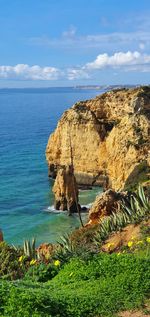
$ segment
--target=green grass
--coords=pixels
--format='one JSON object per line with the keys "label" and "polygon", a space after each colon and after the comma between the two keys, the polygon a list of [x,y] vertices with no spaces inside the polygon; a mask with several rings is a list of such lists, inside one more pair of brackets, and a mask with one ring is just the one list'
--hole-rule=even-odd
{"label": "green grass", "polygon": [[132,254],[122,254],[118,256],[115,254],[99,254],[86,261],[81,260],[80,258],[74,258],[60,270],[60,272],[50,281],[46,283],[32,283],[31,281],[1,282],[0,288],[1,312],[1,316],[5,316],[18,317],[22,316],[27,317],[33,316],[72,317],[82,317],[113,316],[117,311],[140,307],[144,302],[144,300],[150,296],[150,258]]}

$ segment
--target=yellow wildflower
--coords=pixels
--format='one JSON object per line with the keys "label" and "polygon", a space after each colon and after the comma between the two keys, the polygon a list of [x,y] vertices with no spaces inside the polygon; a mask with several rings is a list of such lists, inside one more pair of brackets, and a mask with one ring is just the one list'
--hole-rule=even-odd
{"label": "yellow wildflower", "polygon": [[128,247],[131,248],[133,245],[133,241],[129,241],[128,243]]}
{"label": "yellow wildflower", "polygon": [[108,243],[107,246],[108,249],[112,247],[113,245],[114,247],[114,243]]}
{"label": "yellow wildflower", "polygon": [[34,259],[33,258],[30,262],[30,265],[32,265],[36,264],[36,260]]}
{"label": "yellow wildflower", "polygon": [[54,265],[57,266],[55,267],[60,266],[61,262],[58,260],[57,259],[54,263]]}
{"label": "yellow wildflower", "polygon": [[18,261],[21,262],[22,262],[24,258],[23,255],[19,257]]}
{"label": "yellow wildflower", "polygon": [[150,242],[150,237],[147,237],[146,240],[149,244]]}
{"label": "yellow wildflower", "polygon": [[137,245],[143,244],[143,240],[140,240],[136,242],[136,246]]}

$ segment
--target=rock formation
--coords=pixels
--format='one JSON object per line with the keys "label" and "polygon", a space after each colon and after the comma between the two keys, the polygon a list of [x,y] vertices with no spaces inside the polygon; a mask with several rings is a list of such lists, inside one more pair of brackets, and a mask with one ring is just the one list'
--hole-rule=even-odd
{"label": "rock formation", "polygon": [[71,165],[67,165],[69,166],[60,167],[57,174],[53,188],[53,190],[55,197],[55,209],[58,210],[68,210],[70,214],[76,212],[78,212],[78,208],[81,208],[78,204],[78,190],[75,177],[74,178],[73,170]]}
{"label": "rock formation", "polygon": [[135,183],[147,181],[149,178],[150,168],[150,140],[149,136],[150,128],[149,124],[150,114],[150,87],[141,87],[132,89],[120,89],[107,92],[93,99],[83,102],[78,102],[71,108],[65,112],[59,122],[55,131],[50,137],[47,145],[46,154],[49,170],[49,175],[55,178],[58,171],[61,166],[66,166],[70,164],[70,140],[71,138],[75,176],[78,184],[91,185],[102,185],[106,188],[110,187],[116,190],[132,187]]}
{"label": "rock formation", "polygon": [[89,211],[89,223],[87,224],[97,224],[103,217],[111,215],[113,212],[117,212],[120,208],[120,204],[122,201],[122,199],[126,200],[128,196],[127,192],[116,192],[113,190],[110,189],[97,196],[90,210]]}

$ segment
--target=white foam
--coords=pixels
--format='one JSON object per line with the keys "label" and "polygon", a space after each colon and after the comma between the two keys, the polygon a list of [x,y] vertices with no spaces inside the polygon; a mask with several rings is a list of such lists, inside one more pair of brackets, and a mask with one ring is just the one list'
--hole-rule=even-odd
{"label": "white foam", "polygon": [[68,211],[64,211],[56,210],[54,207],[54,205],[50,206],[49,206],[45,209],[43,210],[46,212],[59,214],[60,213],[65,213]]}
{"label": "white foam", "polygon": [[90,209],[93,203],[88,203],[90,204],[80,206],[83,207],[81,208],[86,207],[88,209]]}

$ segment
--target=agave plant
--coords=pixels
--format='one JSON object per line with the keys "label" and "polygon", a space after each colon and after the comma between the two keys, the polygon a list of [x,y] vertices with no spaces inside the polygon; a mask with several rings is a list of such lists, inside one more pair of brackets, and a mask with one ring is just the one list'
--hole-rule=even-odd
{"label": "agave plant", "polygon": [[143,187],[139,186],[137,191],[138,192],[132,195],[131,196],[128,206],[124,201],[121,205],[123,212],[127,213],[131,220],[137,220],[138,222],[138,218],[140,220],[150,214],[150,203],[148,197],[145,195]]}
{"label": "agave plant", "polygon": [[60,240],[61,241],[57,242],[59,247],[57,249],[55,253],[55,257],[59,259],[60,260],[62,261],[60,262],[64,262],[74,255],[75,249],[73,245],[72,241],[69,236],[70,235],[62,235],[64,236],[60,236]]}
{"label": "agave plant", "polygon": [[89,257],[92,251],[88,250],[87,246],[85,245],[79,245],[71,239],[69,235],[65,235],[60,237],[60,242],[58,242],[59,247],[55,252],[55,257],[61,261],[61,263],[63,263],[68,262],[68,261],[70,258],[78,256],[83,258],[85,259]]}
{"label": "agave plant", "polygon": [[25,240],[24,243],[23,247],[24,253],[25,255],[33,259],[36,259],[37,258],[37,254],[35,246],[35,238],[33,238],[32,241],[28,240]]}
{"label": "agave plant", "polygon": [[99,244],[103,241],[108,237],[110,233],[121,230],[127,225],[131,223],[139,222],[143,219],[150,215],[150,203],[148,197],[146,197],[144,191],[143,187],[139,186],[137,192],[137,193],[132,194],[128,202],[126,201],[122,201],[121,205],[121,209],[122,210],[117,213],[112,213],[110,216],[106,217],[100,222],[99,229],[96,234],[94,238],[94,243]]}

